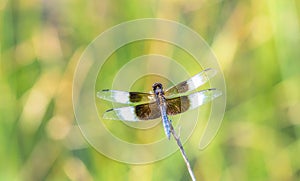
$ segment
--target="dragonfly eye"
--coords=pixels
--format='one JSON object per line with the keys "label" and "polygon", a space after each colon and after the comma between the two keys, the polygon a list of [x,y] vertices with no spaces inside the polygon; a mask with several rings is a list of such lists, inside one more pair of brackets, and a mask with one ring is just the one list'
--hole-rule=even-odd
{"label": "dragonfly eye", "polygon": [[153,88],[153,92],[157,93],[162,92],[162,84],[160,83],[154,83],[152,87]]}

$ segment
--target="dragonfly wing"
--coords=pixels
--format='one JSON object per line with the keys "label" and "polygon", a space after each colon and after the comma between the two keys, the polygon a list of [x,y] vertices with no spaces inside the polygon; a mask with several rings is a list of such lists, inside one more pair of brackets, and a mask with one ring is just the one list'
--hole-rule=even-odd
{"label": "dragonfly wing", "polygon": [[188,96],[183,96],[174,98],[168,99],[166,99],[167,109],[166,111],[168,115],[174,115],[184,112],[188,110],[190,105],[190,100],[189,102]]}
{"label": "dragonfly wing", "polygon": [[178,84],[170,88],[165,91],[165,95],[168,97],[171,97],[176,94],[188,92],[196,89],[200,86],[204,84],[211,78],[216,75],[217,71],[215,69],[209,68],[208,68],[195,75],[189,79]]}
{"label": "dragonfly wing", "polygon": [[126,104],[142,103],[149,102],[153,101],[155,98],[153,94],[148,93],[134,92],[130,92],[114,90],[105,89],[98,92],[97,93],[97,97],[102,99],[104,100],[121,103]]}
{"label": "dragonfly wing", "polygon": [[136,106],[132,106],[117,108],[108,110],[104,113],[103,118],[106,119],[120,120],[129,121],[140,121],[154,119],[159,118],[161,114],[160,115],[160,110],[156,103],[157,102],[151,102],[153,103],[141,104]]}
{"label": "dragonfly wing", "polygon": [[168,99],[166,99],[167,105],[167,114],[170,115],[174,115],[190,110],[194,109],[211,101],[222,94],[223,93],[219,90],[212,88],[214,89],[208,89],[197,92],[187,96],[182,96],[174,98]]}

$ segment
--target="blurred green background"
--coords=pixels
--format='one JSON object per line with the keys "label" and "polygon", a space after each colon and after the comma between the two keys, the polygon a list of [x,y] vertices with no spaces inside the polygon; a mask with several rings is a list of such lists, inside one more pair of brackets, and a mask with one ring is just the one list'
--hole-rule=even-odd
{"label": "blurred green background", "polygon": [[193,143],[188,142],[184,145],[198,180],[213,181],[251,180],[262,181],[293,181],[300,180],[300,51],[300,1],[272,0],[265,1],[251,0],[240,1],[176,0],[156,1],[152,0],[138,1],[81,1],[77,0],[71,1],[1,0],[0,5],[0,151],[0,180],[146,180],[189,180],[189,176],[179,151],[162,161],[144,165],[128,165],[111,160],[100,154],[87,144],[76,126],[72,106],[72,80],[76,65],[85,48],[94,38],[107,29],[122,22],[139,18],[163,18],[173,20],[186,25],[201,35],[213,49],[219,60],[225,76],[227,85],[227,108],[222,126],[213,142],[203,151],[198,151]]}

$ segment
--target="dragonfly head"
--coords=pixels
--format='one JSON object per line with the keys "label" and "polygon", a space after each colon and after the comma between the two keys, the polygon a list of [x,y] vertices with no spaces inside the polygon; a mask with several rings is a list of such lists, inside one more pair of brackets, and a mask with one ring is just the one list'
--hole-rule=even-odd
{"label": "dragonfly head", "polygon": [[163,92],[163,88],[161,83],[155,83],[152,85],[153,91],[155,94],[158,94]]}

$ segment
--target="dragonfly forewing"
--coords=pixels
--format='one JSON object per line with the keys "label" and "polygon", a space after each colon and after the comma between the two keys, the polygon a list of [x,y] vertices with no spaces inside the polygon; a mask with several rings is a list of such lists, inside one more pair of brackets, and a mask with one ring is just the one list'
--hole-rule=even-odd
{"label": "dragonfly forewing", "polygon": [[170,97],[175,97],[177,93],[178,94],[186,93],[196,89],[200,86],[208,82],[208,80],[215,76],[217,72],[215,69],[209,68],[208,68],[195,75],[189,79],[178,84],[170,88],[165,91],[165,96]]}

